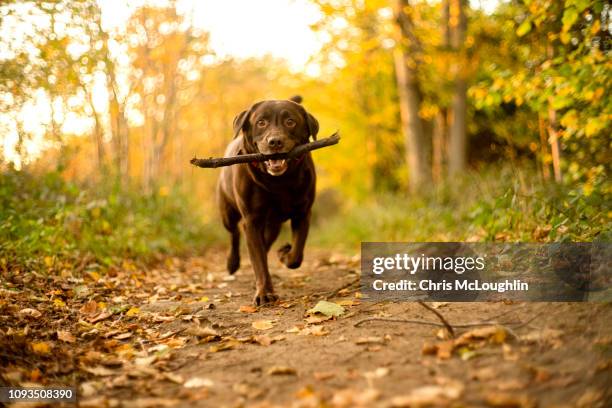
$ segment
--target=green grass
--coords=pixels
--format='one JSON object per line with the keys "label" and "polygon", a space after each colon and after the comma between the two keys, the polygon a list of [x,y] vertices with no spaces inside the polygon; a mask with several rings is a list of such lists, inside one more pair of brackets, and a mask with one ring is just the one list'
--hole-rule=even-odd
{"label": "green grass", "polygon": [[[539,182],[530,172],[519,172],[507,167],[468,176],[453,183],[419,195],[397,194],[373,194],[371,199],[360,202],[351,201],[329,192],[319,194],[314,213],[309,245],[353,252],[358,250],[361,241],[552,241],[587,241],[611,239],[612,211],[610,207],[610,183],[603,179],[571,187]],[[207,245],[230,243],[217,215],[210,216],[210,223],[204,222],[197,204],[180,191],[171,191],[167,194],[146,196],[134,190],[119,191],[104,185],[78,185],[64,180],[59,173],[32,174],[27,172],[8,171],[0,174],[0,272],[10,270],[42,270],[51,267],[71,268],[86,260],[102,269],[119,263],[124,259],[146,260],[157,254],[179,255],[202,252]],[[281,237],[283,243],[290,238],[286,230]]]}
{"label": "green grass", "polygon": [[93,186],[82,186],[63,180],[60,174],[53,172],[35,175],[25,172],[9,171],[0,174],[0,270],[29,268],[35,270],[43,266],[58,265],[74,265],[86,259],[103,267],[117,264],[122,258],[145,259],[157,253],[179,254],[193,250],[201,249],[207,243],[218,241],[220,229],[203,223],[189,204],[189,198],[175,191],[163,196],[145,196],[134,191],[117,191],[103,185]]}
{"label": "green grass", "polygon": [[332,205],[323,205],[317,209],[316,223],[311,242],[317,245],[353,251],[358,249],[361,241],[510,241],[533,242],[611,240],[612,213],[610,206],[610,183],[603,179],[594,181],[589,184],[570,187],[540,182],[531,172],[518,172],[509,167],[498,169],[491,169],[484,174],[471,174],[451,185],[442,186],[421,195],[379,195],[365,202],[349,204],[331,218],[321,217]]}

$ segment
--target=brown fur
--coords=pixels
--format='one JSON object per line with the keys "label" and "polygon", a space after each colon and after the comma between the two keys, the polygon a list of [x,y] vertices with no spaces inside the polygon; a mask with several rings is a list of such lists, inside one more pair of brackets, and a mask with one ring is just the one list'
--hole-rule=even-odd
{"label": "brown fur", "polygon": [[[267,257],[270,248],[278,236],[282,223],[291,220],[292,243],[283,246],[277,251],[281,262],[290,268],[297,268],[302,264],[304,247],[308,233],[311,209],[315,196],[316,174],[311,156],[309,152],[300,158],[291,160],[284,165],[276,164],[271,167],[264,163],[252,163],[229,166],[222,169],[218,183],[217,196],[223,223],[231,235],[231,248],[227,263],[227,269],[231,275],[239,268],[240,262],[239,246],[240,238],[239,222],[246,236],[248,252],[255,274],[256,291],[253,302],[258,305],[277,300],[268,268]],[[293,100],[273,100],[256,103],[250,109],[239,114],[234,120],[234,139],[229,145],[225,153],[226,157],[240,154],[286,152],[299,144],[308,143],[310,135],[315,139],[318,132],[318,121]]]}

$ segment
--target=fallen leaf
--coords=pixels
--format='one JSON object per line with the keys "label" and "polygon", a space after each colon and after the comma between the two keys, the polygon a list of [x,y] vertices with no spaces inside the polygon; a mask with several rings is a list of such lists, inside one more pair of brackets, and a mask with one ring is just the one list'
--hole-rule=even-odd
{"label": "fallen leaf", "polygon": [[253,313],[257,312],[257,308],[254,307],[249,305],[244,305],[239,307],[239,312],[246,313]]}
{"label": "fallen leaf", "polygon": [[32,342],[30,346],[31,346],[33,352],[37,354],[49,354],[51,349],[50,343],[42,341],[37,341],[39,342]]}
{"label": "fallen leaf", "polygon": [[252,323],[252,327],[258,330],[266,330],[271,329],[274,325],[272,321],[270,320],[259,320]]}
{"label": "fallen leaf", "polygon": [[307,313],[312,314],[320,313],[326,316],[335,317],[341,316],[345,310],[343,307],[336,303],[331,302],[322,300],[317,303],[313,308],[307,311]]}
{"label": "fallen leaf", "polygon": [[311,326],[304,328],[299,334],[303,335],[324,336],[330,333],[329,332],[328,330],[327,330],[322,326]]}
{"label": "fallen leaf", "polygon": [[364,390],[346,389],[335,392],[332,398],[331,403],[332,406],[340,408],[365,407],[373,406],[374,402],[379,399],[381,393],[377,390],[372,388],[368,388]]}
{"label": "fallen leaf", "polygon": [[295,369],[290,367],[284,366],[273,366],[267,370],[267,374],[270,375],[297,375],[297,373]]}
{"label": "fallen leaf", "polygon": [[59,309],[67,307],[66,306],[65,302],[62,299],[56,298],[53,301],[54,307]]}
{"label": "fallen leaf", "polygon": [[218,332],[210,327],[204,327],[197,325],[193,325],[191,326],[185,330],[185,334],[186,334],[202,338],[209,337],[216,337],[219,335]]}
{"label": "fallen leaf", "polygon": [[150,397],[144,398],[138,398],[129,400],[129,406],[132,408],[144,408],[175,407],[182,401],[175,399],[162,398]]}
{"label": "fallen leaf", "polygon": [[380,367],[373,371],[364,372],[364,377],[369,380],[377,379],[382,378],[386,376],[390,373],[390,369],[386,367]]}
{"label": "fallen leaf", "polygon": [[165,379],[166,379],[177,384],[183,384],[184,382],[184,380],[182,376],[169,372],[162,373],[162,375]]}
{"label": "fallen leaf", "polygon": [[213,387],[214,384],[213,381],[207,378],[199,377],[194,377],[184,382],[183,386],[187,388],[195,388],[206,387],[208,388]]}
{"label": "fallen leaf", "polygon": [[124,340],[129,338],[132,337],[132,333],[130,332],[124,332],[126,333],[122,333],[115,336],[112,338],[119,340]]}
{"label": "fallen leaf", "polygon": [[58,330],[57,332],[57,336],[59,340],[69,343],[74,343],[76,340],[75,336],[70,333],[71,332]]}
{"label": "fallen leaf", "polygon": [[98,309],[98,305],[96,301],[92,300],[84,304],[79,310],[82,314],[88,315],[92,315],[96,313]]}
{"label": "fallen leaf", "polygon": [[215,353],[217,352],[229,350],[233,349],[239,344],[241,344],[237,341],[233,340],[225,340],[227,341],[223,341],[216,345],[213,345],[209,347],[209,352]]}
{"label": "fallen leaf", "polygon": [[535,401],[530,397],[524,394],[519,394],[515,392],[511,393],[495,392],[490,392],[485,395],[485,400],[488,405],[493,407],[508,408],[506,407],[519,408],[533,408],[537,405]]}
{"label": "fallen leaf", "polygon": [[463,393],[465,387],[460,383],[456,382],[452,384],[442,385],[431,385],[420,387],[415,389],[407,395],[403,396],[398,396],[391,399],[391,407],[411,407],[434,406],[446,406],[449,402],[460,398]]}
{"label": "fallen leaf", "polygon": [[102,312],[93,318],[88,321],[93,324],[94,324],[101,321],[106,319],[112,316],[114,314],[113,313],[109,311],[106,311]]}
{"label": "fallen leaf", "polygon": [[317,324],[331,319],[334,317],[320,314],[316,314],[318,315],[311,315],[305,318],[306,323],[311,324]]}
{"label": "fallen leaf", "polygon": [[138,315],[140,313],[140,309],[137,307],[131,307],[125,314],[125,316],[130,317]]}
{"label": "fallen leaf", "polygon": [[96,376],[102,376],[100,377],[111,376],[117,374],[116,370],[112,370],[102,366],[98,366],[90,367],[85,366],[81,368],[85,371]]}
{"label": "fallen leaf", "polygon": [[21,309],[18,313],[20,316],[25,317],[38,318],[42,316],[41,312],[35,309],[31,308],[23,308],[25,309]]}

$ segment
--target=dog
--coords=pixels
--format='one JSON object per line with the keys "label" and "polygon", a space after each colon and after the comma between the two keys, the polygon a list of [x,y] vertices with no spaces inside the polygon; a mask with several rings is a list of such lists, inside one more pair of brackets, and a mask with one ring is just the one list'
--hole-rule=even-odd
{"label": "dog", "polygon": [[[227,262],[227,269],[230,274],[236,273],[240,265],[240,223],[246,238],[248,252],[255,275],[255,294],[252,303],[257,306],[277,301],[278,297],[275,293],[268,267],[267,254],[278,236],[283,223],[290,220],[292,235],[292,244],[287,243],[278,249],[279,260],[288,268],[295,269],[301,265],[310,224],[311,209],[315,199],[316,174],[311,154],[307,153],[294,159],[254,162],[225,167],[221,171],[217,186],[217,198],[223,224],[231,236],[231,247]],[[319,124],[316,118],[305,110],[301,103],[301,97],[297,96],[287,100],[266,100],[258,102],[236,116],[233,122],[234,138],[225,151],[225,157],[254,153],[271,154],[281,152],[288,152],[298,145],[308,143],[311,137],[315,140],[319,129]]]}

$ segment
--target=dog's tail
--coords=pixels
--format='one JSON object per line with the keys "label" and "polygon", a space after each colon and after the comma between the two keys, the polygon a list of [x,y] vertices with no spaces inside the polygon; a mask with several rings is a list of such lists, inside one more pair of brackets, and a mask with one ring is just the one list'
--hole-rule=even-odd
{"label": "dog's tail", "polygon": [[288,99],[296,103],[301,104],[303,100],[302,96],[298,95],[295,95]]}

